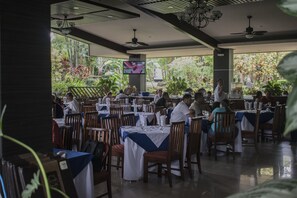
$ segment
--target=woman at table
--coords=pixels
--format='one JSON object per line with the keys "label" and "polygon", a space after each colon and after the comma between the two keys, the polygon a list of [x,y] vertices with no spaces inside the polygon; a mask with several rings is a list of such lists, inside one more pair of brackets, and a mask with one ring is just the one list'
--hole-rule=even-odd
{"label": "woman at table", "polygon": [[157,107],[163,107],[167,108],[169,107],[171,102],[170,99],[168,92],[163,92],[162,97],[157,101],[156,106]]}
{"label": "woman at table", "polygon": [[206,103],[205,103],[203,95],[201,92],[197,92],[196,94],[195,92],[195,100],[191,105],[189,109],[191,109],[195,111],[195,116],[200,116],[202,115],[202,111],[211,111],[211,110],[208,104]]}
{"label": "woman at table", "polygon": [[215,127],[215,122],[216,124],[215,117],[216,113],[221,112],[230,112],[232,111],[229,106],[229,100],[225,99],[221,102],[221,106],[214,109],[208,119],[211,123],[212,121],[211,127],[209,131],[210,136],[211,135],[214,135]]}

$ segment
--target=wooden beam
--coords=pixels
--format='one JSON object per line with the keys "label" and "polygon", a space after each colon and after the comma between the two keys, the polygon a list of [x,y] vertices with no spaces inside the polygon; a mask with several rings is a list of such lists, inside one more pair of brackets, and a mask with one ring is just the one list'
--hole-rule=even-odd
{"label": "wooden beam", "polygon": [[131,4],[130,5],[156,18],[163,20],[165,23],[186,34],[192,39],[197,42],[213,50],[218,48],[217,45],[218,47],[219,42],[213,38],[196,28],[189,24],[185,22],[181,22],[174,14],[164,14],[160,13],[150,10]]}
{"label": "wooden beam", "polygon": [[[92,43],[108,48],[123,54],[128,55],[127,50],[130,50],[130,48],[127,48],[123,46],[108,40],[103,38],[87,32],[80,29],[74,27],[73,29],[72,27],[70,34],[68,35],[72,36],[77,37],[86,41]],[[54,30],[60,32],[58,28],[51,28]]]}

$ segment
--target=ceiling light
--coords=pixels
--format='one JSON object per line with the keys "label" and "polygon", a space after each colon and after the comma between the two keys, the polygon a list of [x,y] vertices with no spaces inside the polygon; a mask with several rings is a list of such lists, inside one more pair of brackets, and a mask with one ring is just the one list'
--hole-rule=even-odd
{"label": "ceiling light", "polygon": [[188,23],[199,29],[207,26],[209,22],[213,22],[221,18],[222,17],[222,13],[218,10],[213,10],[213,6],[207,4],[209,0],[188,0],[189,4],[185,9],[184,13],[179,13],[178,16],[179,19]]}
{"label": "ceiling light", "polygon": [[62,34],[66,35],[70,33],[72,28],[76,25],[75,24],[74,22],[70,22],[66,19],[68,18],[65,18],[61,20],[57,20],[56,23],[58,27]]}
{"label": "ceiling light", "polygon": [[168,9],[173,9],[175,7],[171,6],[168,6]]}
{"label": "ceiling light", "polygon": [[247,34],[244,36],[248,39],[252,39],[254,35],[252,34]]}

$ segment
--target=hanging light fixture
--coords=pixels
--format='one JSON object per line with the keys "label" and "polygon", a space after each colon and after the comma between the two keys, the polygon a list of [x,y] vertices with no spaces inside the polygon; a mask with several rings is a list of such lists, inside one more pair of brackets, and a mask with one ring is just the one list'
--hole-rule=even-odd
{"label": "hanging light fixture", "polygon": [[219,10],[213,10],[214,7],[212,5],[208,5],[208,0],[187,0],[189,1],[189,5],[185,8],[185,12],[184,13],[180,13],[178,16],[179,19],[188,23],[199,29],[207,26],[209,22],[213,22],[221,18],[222,14]]}
{"label": "hanging light fixture", "polygon": [[64,19],[60,20],[57,20],[56,23],[58,27],[62,34],[67,35],[71,32],[71,30],[75,25],[75,23],[73,22],[68,21],[67,16],[68,15],[64,15]]}

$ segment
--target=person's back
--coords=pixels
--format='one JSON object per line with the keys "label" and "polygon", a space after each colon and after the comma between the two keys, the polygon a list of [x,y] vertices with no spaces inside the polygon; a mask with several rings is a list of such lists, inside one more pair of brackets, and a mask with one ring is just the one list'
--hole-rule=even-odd
{"label": "person's back", "polygon": [[123,91],[124,90],[120,90],[118,95],[116,96],[115,100],[121,100],[119,99],[124,98],[128,96],[124,94]]}

